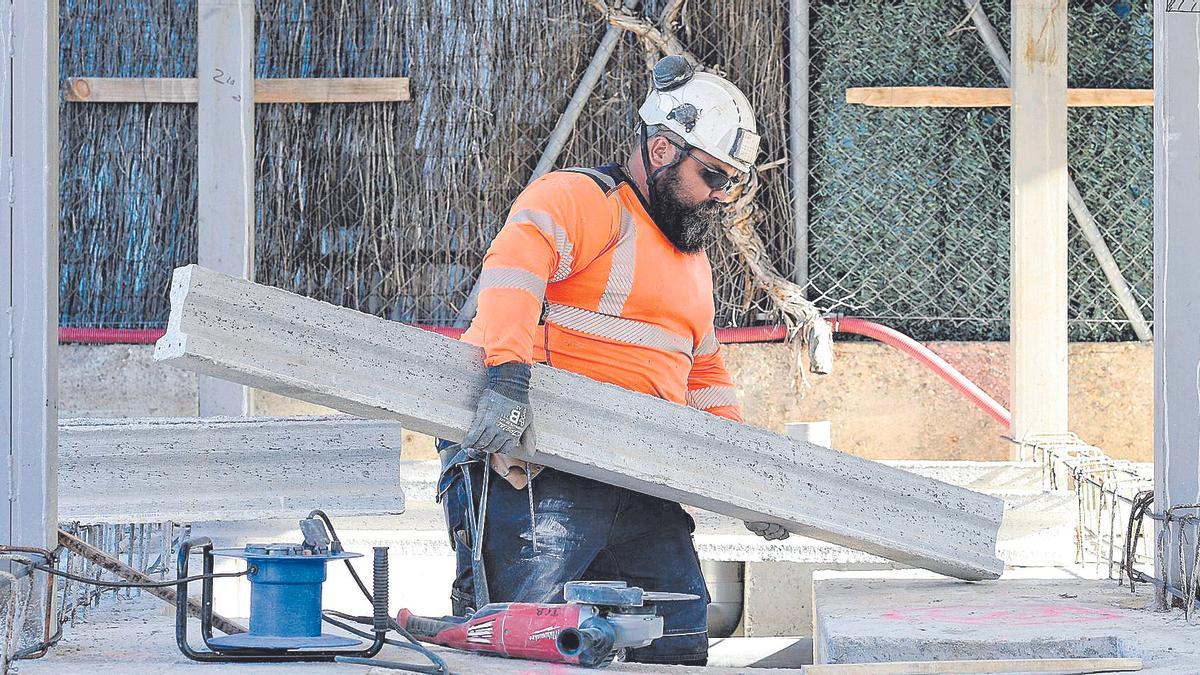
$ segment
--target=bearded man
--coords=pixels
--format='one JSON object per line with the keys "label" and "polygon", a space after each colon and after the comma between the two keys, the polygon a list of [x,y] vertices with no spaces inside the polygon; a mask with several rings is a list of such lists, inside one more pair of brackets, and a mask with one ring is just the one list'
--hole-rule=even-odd
{"label": "bearded man", "polygon": [[[715,335],[712,269],[704,249],[719,232],[723,209],[736,183],[749,175],[759,144],[753,110],[745,96],[728,80],[695,70],[681,57],[666,57],[654,67],[654,87],[640,108],[636,138],[624,162],[551,172],[530,184],[519,196],[484,259],[476,317],[462,339],[482,348],[488,379],[471,428],[461,444],[439,441],[443,467],[439,490],[459,567],[451,594],[455,614],[464,615],[488,602],[561,602],[564,583],[574,580],[622,580],[646,590],[695,594],[697,600],[662,603],[656,607],[664,619],[664,637],[625,656],[630,661],[700,665],[707,660],[707,592],[692,538],[695,523],[679,504],[547,468],[528,465],[505,454],[521,443],[533,443],[534,419],[555,412],[530,410],[528,393],[531,363],[543,363],[741,422],[741,411]],[[780,526],[748,523],[752,530],[771,539],[787,536]],[[490,481],[493,470],[505,480]]]}

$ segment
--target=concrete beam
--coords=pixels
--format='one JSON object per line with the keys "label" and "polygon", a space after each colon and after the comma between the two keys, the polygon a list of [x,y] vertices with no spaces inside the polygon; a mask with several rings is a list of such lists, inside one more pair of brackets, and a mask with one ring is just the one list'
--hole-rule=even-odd
{"label": "concrete beam", "polygon": [[126,420],[64,419],[59,426],[61,519],[88,523],[235,520],[288,516],[319,508],[332,515],[404,513],[406,499],[400,483],[401,427],[397,422],[338,416],[278,418],[149,418]]}
{"label": "concrete beam", "polygon": [[[1200,60],[1200,48],[1195,37],[1200,29],[1200,15],[1192,3],[1157,2],[1154,6],[1154,75],[1156,98],[1154,120],[1154,299],[1155,310],[1154,375],[1154,460],[1155,510],[1161,513],[1179,505],[1200,503],[1200,460],[1196,440],[1200,433],[1200,340],[1200,267],[1194,263],[1195,252],[1200,249],[1200,231],[1195,222],[1200,209]],[[1179,556],[1180,547],[1191,550],[1191,544],[1178,545],[1182,529],[1187,541],[1195,541],[1200,532],[1194,520],[1170,523],[1171,541],[1156,562],[1157,575],[1179,590],[1185,587]],[[1176,510],[1175,515],[1195,518],[1198,509]],[[1184,565],[1195,565],[1197,561],[1188,559]]]}
{"label": "concrete beam", "polygon": [[[254,168],[255,146],[254,115],[254,24],[255,8],[253,0],[198,0],[197,42],[198,130],[197,176],[198,262],[221,272],[247,279],[254,279]],[[199,414],[203,417],[249,415],[251,410],[250,390],[226,381],[201,377],[198,381]]]}
{"label": "concrete beam", "polygon": [[0,543],[52,549],[56,547],[56,472],[57,378],[59,154],[58,117],[58,2],[0,2],[0,309],[0,351],[0,441],[3,445],[3,478],[0,482]]}
{"label": "concrete beam", "polygon": [[[1004,568],[995,551],[1003,501],[779,435],[549,367],[535,365],[531,393],[537,432],[537,451],[529,459],[565,471],[738,518],[778,522],[795,533],[854,548],[906,564],[966,579],[996,578]],[[368,418],[399,419],[406,428],[452,440],[464,436],[484,382],[481,352],[473,346],[407,326],[224,275],[194,265],[175,270],[168,330],[156,347],[156,359]]]}
{"label": "concrete beam", "polygon": [[1061,0],[1012,0],[1012,44],[1020,47],[1013,48],[1011,130],[1011,246],[1012,438],[1018,442],[1032,435],[1067,433],[1067,421],[1067,135],[1067,4]]}

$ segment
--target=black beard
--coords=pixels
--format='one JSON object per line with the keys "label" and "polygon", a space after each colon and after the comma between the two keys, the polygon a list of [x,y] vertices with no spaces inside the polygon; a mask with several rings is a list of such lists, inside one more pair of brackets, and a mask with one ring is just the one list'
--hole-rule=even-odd
{"label": "black beard", "polygon": [[698,205],[690,206],[681,202],[677,197],[680,178],[678,164],[661,173],[650,185],[651,214],[655,224],[676,249],[683,253],[690,254],[698,253],[714,241],[722,215],[722,204],[707,200]]}

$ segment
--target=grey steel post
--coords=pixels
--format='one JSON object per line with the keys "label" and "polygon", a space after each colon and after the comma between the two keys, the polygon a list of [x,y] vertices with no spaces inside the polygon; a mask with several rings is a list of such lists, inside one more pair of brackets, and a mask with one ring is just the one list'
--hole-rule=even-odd
{"label": "grey steel post", "polygon": [[[1068,175],[1068,206],[1095,256],[1118,303],[1139,340],[1148,342],[1153,337],[1149,326],[1123,275],[1072,177]],[[962,0],[969,11],[980,37],[1006,85],[1011,84],[1011,63],[1010,58],[989,20],[977,0]]]}
{"label": "grey steel post", "polygon": [[0,390],[6,460],[4,466],[4,516],[0,523],[0,543],[54,549],[57,545],[57,498],[58,198],[59,166],[58,102],[58,1],[12,3],[6,0],[0,3],[0,267],[0,292],[4,302],[0,328],[5,343]]}
{"label": "grey steel post", "polygon": [[[624,30],[616,26],[609,25],[588,66],[585,70],[568,104],[548,138],[547,144],[529,180],[530,183],[552,170],[562,150],[574,129],[585,104],[590,97],[612,54]],[[476,312],[480,288],[477,279],[454,323],[455,328],[463,328],[468,327]],[[637,7],[639,0],[625,0],[624,8],[631,11]]]}
{"label": "grey steel post", "polygon": [[809,281],[808,258],[808,187],[809,103],[809,0],[791,0],[789,7],[789,134],[788,145],[795,237],[793,281],[803,289],[807,287]]}
{"label": "grey steel post", "polygon": [[[531,183],[552,169],[566,142],[569,138],[586,103],[603,73],[624,30],[616,26],[609,25],[597,49],[582,76],[573,95],[549,137],[545,148],[530,178]],[[637,7],[639,0],[625,0],[624,9],[631,11]]]}
{"label": "grey steel post", "polygon": [[[198,0],[197,70],[198,90],[198,263],[204,266],[237,277],[253,280],[254,228],[254,103],[253,98],[254,0]],[[200,416],[242,416],[250,413],[249,389],[241,385],[201,375],[197,378]]]}
{"label": "grey steel post", "polygon": [[[1200,265],[1196,265],[1196,252],[1200,250],[1200,227],[1196,226],[1200,207],[1200,49],[1195,37],[1200,30],[1200,13],[1171,11],[1166,0],[1154,3],[1154,295],[1156,325],[1154,347],[1154,443],[1155,511],[1162,512],[1175,505],[1200,503],[1200,454],[1196,445],[1200,432],[1200,295]],[[1182,587],[1178,548],[1180,523],[1175,523],[1165,557],[1156,559],[1157,572],[1176,588]],[[1187,527],[1192,542],[1199,533],[1193,525]],[[1197,515],[1197,509],[1188,509],[1178,515]],[[1164,525],[1156,521],[1156,530]]]}

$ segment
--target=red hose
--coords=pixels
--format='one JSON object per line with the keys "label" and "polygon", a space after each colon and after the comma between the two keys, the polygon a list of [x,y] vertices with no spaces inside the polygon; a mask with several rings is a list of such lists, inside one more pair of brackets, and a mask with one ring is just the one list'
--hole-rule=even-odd
{"label": "red hose", "polygon": [[717,339],[723,344],[770,342],[776,342],[785,339],[787,335],[787,327],[780,325],[774,326],[765,326],[734,328],[716,328]]}
{"label": "red hose", "polygon": [[111,344],[153,344],[165,333],[165,329],[124,329],[59,327],[59,342],[64,343]]}
{"label": "red hose", "polygon": [[[59,327],[59,343],[102,344],[153,344],[165,334],[165,329],[132,329]],[[417,324],[417,327],[449,337],[456,339],[463,333],[465,329],[449,327]]]}
{"label": "red hose", "polygon": [[[877,323],[857,318],[845,317],[828,320],[834,331],[861,335],[885,343],[911,356],[933,371],[995,420],[1006,427],[1011,425],[1011,413],[946,361],[923,345],[900,332]],[[164,329],[132,329],[76,328],[60,327],[59,332],[60,342],[72,342],[92,344],[152,344],[165,333]],[[717,329],[718,339],[724,344],[780,341],[787,336],[787,327],[777,326]],[[465,330],[460,328],[415,324],[419,328],[457,339]]]}
{"label": "red hose", "polygon": [[1011,413],[946,361],[923,345],[900,332],[877,323],[857,318],[829,319],[834,332],[843,332],[865,336],[887,344],[911,356],[932,370],[970,400],[978,407],[999,423],[1007,427],[1011,426]]}

